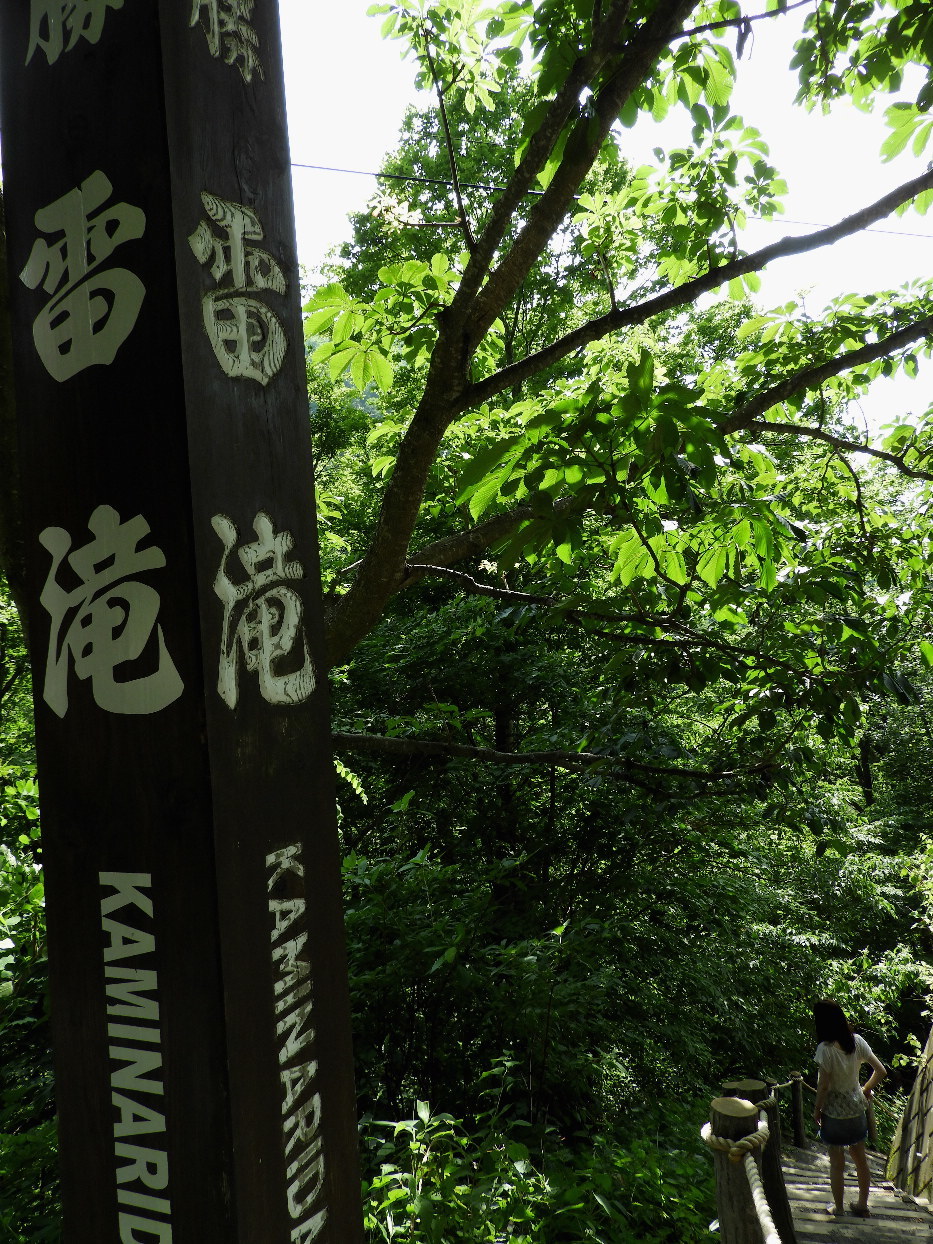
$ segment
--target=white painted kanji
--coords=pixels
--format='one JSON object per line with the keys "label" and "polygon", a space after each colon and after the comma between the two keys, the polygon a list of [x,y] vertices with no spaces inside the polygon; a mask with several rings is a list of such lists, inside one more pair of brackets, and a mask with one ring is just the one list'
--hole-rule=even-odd
{"label": "white painted kanji", "polygon": [[251,24],[255,0],[192,0],[190,23],[192,27],[200,22],[205,34],[211,55],[216,58],[223,58],[228,65],[236,65],[245,81],[251,84],[254,74],[263,79],[263,71],[259,56],[259,39]]}
{"label": "white painted kanji", "polygon": [[295,541],[288,531],[276,532],[272,519],[261,510],[252,523],[257,539],[240,547],[237,553],[246,578],[237,584],[228,573],[229,558],[238,545],[238,531],[232,520],[221,514],[213,516],[212,525],[225,547],[213,589],[225,607],[218,676],[218,693],[231,709],[236,707],[239,696],[239,669],[241,656],[247,672],[258,674],[260,691],[265,700],[274,704],[297,704],[306,700],[315,689],[315,673],[303,625],[303,602],[289,583],[305,578],[300,561],[287,559]]}
{"label": "white painted kanji", "polygon": [[217,359],[226,374],[232,378],[249,378],[266,386],[280,370],[287,350],[287,339],[282,321],[266,303],[252,295],[269,291],[280,295],[286,292],[287,284],[281,268],[268,252],[249,243],[261,240],[265,236],[257,213],[242,205],[202,191],[201,199],[210,222],[202,220],[188,239],[193,253],[202,265],[207,266],[218,288],[202,298],[203,323]]}
{"label": "white painted kanji", "polygon": [[26,59],[28,65],[37,50],[41,50],[51,65],[65,52],[71,51],[82,38],[95,45],[101,36],[108,11],[122,9],[124,0],[30,0],[30,41]]}
{"label": "white painted kanji", "polygon": [[[153,544],[140,548],[151,527],[140,514],[123,523],[115,509],[103,504],[94,510],[87,525],[93,539],[72,551],[72,536],[60,527],[47,527],[38,539],[53,559],[39,600],[52,618],[42,697],[59,717],[64,717],[69,708],[68,683],[70,669],[81,680],[90,680],[94,701],[104,711],[120,714],[145,715],[161,711],[180,696],[184,686],[167,649],[158,617],[162,601],[158,592],[138,576],[166,566],[164,552]],[[78,585],[68,588],[59,583],[59,573],[67,559],[68,577]]]}
{"label": "white painted kanji", "polygon": [[135,325],[146,292],[142,281],[126,268],[104,266],[119,246],[143,236],[147,219],[142,209],[122,202],[107,204],[114,190],[105,173],[97,170],[77,187],[35,213],[35,226],[48,237],[37,239],[19,279],[32,290],[40,286],[50,299],[33,323],[33,339],[45,367],[55,380],[63,382],[94,364],[110,365]]}

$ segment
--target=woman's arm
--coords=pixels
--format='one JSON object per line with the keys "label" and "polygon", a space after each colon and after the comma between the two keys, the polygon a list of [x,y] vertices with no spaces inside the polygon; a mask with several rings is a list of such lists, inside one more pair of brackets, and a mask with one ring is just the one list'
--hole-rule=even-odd
{"label": "woman's arm", "polygon": [[872,1074],[862,1087],[862,1091],[868,1101],[871,1099],[874,1089],[887,1075],[887,1070],[882,1062],[875,1056],[873,1052],[869,1051],[864,1060],[872,1067]]}
{"label": "woman's arm", "polygon": [[815,1123],[819,1126],[821,1122],[823,1107],[831,1085],[831,1073],[820,1066],[816,1097],[813,1116]]}

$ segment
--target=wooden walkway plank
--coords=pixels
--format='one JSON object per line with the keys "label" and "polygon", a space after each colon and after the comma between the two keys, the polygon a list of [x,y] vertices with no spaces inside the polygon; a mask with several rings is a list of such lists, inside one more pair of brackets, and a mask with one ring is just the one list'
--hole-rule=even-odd
{"label": "wooden walkway plank", "polygon": [[[881,1154],[869,1154],[872,1182],[869,1204],[871,1219],[861,1219],[847,1213],[842,1218],[826,1214],[825,1205],[831,1201],[828,1157],[821,1145],[803,1149],[785,1146],[782,1161],[786,1186],[793,1214],[798,1244],[933,1244],[933,1213],[885,1181],[885,1160]],[[847,1157],[846,1180],[846,1205],[856,1197],[855,1171]]]}

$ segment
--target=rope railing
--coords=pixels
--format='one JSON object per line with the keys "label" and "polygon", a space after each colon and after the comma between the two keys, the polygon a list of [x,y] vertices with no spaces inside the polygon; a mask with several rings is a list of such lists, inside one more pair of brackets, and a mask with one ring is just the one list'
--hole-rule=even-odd
{"label": "rope railing", "polygon": [[[713,1154],[721,1244],[796,1244],[796,1236],[781,1165],[781,1123],[778,1102],[780,1092],[791,1089],[791,1128],[794,1146],[807,1148],[803,1090],[815,1095],[817,1090],[799,1071],[780,1084],[749,1080],[724,1083],[723,1096],[712,1101],[710,1122],[703,1127],[701,1135]],[[885,1176],[900,1197],[933,1210],[933,1034],[932,1030],[891,1147]],[[878,1145],[872,1101],[868,1102],[869,1145]]]}
{"label": "rope railing", "polygon": [[789,1088],[793,1091],[795,1116],[800,1115],[802,1127],[802,1076],[795,1072],[785,1083],[767,1084],[762,1081],[733,1081],[723,1085],[724,1095],[711,1103],[711,1120],[701,1128],[701,1137],[714,1155],[720,1239],[727,1244],[797,1244],[781,1166],[781,1137],[778,1093]]}
{"label": "rope railing", "polygon": [[780,1237],[771,1214],[770,1207],[763,1186],[760,1174],[753,1157],[750,1153],[744,1160],[746,1174],[765,1244],[782,1244]]}
{"label": "rope railing", "polygon": [[[770,1137],[767,1113],[762,1108],[759,1112],[759,1128],[755,1132],[736,1140],[712,1134],[712,1123],[705,1124],[701,1130],[701,1135],[706,1144],[716,1152],[725,1153],[732,1163],[742,1162],[756,1214],[765,1244],[782,1244],[773,1219],[754,1154],[764,1148]],[[767,1104],[776,1106],[776,1098],[772,1095]]]}
{"label": "rope railing", "polygon": [[769,1138],[770,1134],[767,1122],[767,1116],[763,1110],[759,1112],[760,1125],[757,1131],[736,1141],[714,1135],[711,1123],[705,1124],[701,1130],[701,1137],[710,1148],[718,1152],[726,1153],[731,1161],[736,1163],[753,1154],[755,1150],[763,1149]]}
{"label": "rope railing", "polygon": [[[710,1121],[701,1128],[701,1136],[714,1155],[720,1239],[727,1244],[796,1244],[796,1235],[781,1164],[781,1131],[779,1094],[791,1089],[791,1128],[794,1147],[807,1148],[803,1090],[816,1094],[817,1089],[806,1081],[802,1072],[793,1071],[785,1082],[776,1083],[757,1080],[728,1081],[723,1084],[723,1097],[712,1100]],[[873,1107],[868,1101],[869,1143],[877,1142]],[[931,1035],[930,1068],[933,1072],[933,1039]],[[927,1083],[933,1098],[933,1075]],[[741,1164],[744,1174],[737,1172]]]}

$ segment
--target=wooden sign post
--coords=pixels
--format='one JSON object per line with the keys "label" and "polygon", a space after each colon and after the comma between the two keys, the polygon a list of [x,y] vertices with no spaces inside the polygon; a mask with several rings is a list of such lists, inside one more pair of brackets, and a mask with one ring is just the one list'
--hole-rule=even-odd
{"label": "wooden sign post", "polygon": [[28,562],[66,1244],[351,1244],[361,1238],[356,1130],[303,352],[276,0],[3,0],[0,10],[4,187],[29,558]]}

